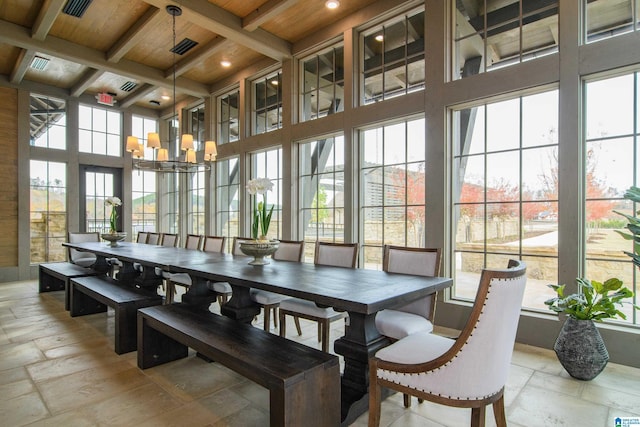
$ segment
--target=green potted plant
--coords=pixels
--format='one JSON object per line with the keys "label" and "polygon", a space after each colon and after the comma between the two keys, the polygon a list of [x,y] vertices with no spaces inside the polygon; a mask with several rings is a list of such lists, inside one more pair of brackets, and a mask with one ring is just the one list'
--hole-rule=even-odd
{"label": "green potted plant", "polygon": [[554,349],[562,365],[572,377],[583,380],[590,380],[596,377],[604,368],[609,360],[609,356],[603,340],[594,322],[600,322],[604,319],[615,318],[626,319],[626,315],[619,310],[620,306],[633,296],[633,292],[624,286],[622,281],[617,278],[609,278],[604,283],[594,280],[577,278],[578,292],[569,295],[565,295],[565,285],[547,285],[556,292],[557,296],[544,302],[554,312],[565,314],[567,318],[554,345]]}
{"label": "green potted plant", "polygon": [[[625,239],[633,241],[633,252],[623,251],[632,258],[633,262],[636,266],[640,267],[640,218],[617,211],[614,212],[625,217],[628,221],[626,228],[629,232],[625,232],[617,230],[615,231]],[[624,193],[624,198],[640,204],[640,188],[633,186]]]}

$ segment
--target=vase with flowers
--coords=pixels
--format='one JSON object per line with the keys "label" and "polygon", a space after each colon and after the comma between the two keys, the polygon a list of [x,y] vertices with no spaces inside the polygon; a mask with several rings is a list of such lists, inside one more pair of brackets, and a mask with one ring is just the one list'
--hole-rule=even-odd
{"label": "vase with flowers", "polygon": [[102,233],[102,238],[110,242],[110,246],[117,246],[119,241],[123,241],[126,237],[126,233],[117,231],[117,220],[118,218],[117,207],[121,207],[122,203],[121,199],[115,196],[112,196],[105,199],[105,205],[111,207],[109,222],[109,233]]}
{"label": "vase with flowers", "polygon": [[[258,178],[248,181],[246,188],[250,195],[254,196],[254,211],[252,215],[251,233],[253,240],[240,243],[240,250],[247,255],[255,257],[249,264],[254,265],[264,265],[270,263],[264,257],[271,255],[277,250],[279,243],[277,240],[269,240],[267,236],[273,212],[274,206],[272,205],[270,209],[267,209],[267,192],[273,189],[273,182],[268,178]],[[262,201],[257,202],[257,195],[262,195]]]}

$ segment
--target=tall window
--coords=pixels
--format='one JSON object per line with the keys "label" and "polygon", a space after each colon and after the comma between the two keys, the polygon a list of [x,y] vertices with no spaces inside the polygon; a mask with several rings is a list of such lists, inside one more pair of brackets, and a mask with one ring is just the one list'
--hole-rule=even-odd
{"label": "tall window", "polygon": [[153,232],[157,231],[156,220],[156,207],[157,203],[156,180],[156,176],[155,172],[147,171],[134,171],[132,174],[132,226],[133,236],[137,236],[137,233],[141,231]]}
{"label": "tall window", "polygon": [[121,113],[101,108],[94,107],[83,105],[79,105],[79,152],[115,156],[122,156],[121,129]]}
{"label": "tall window", "polygon": [[456,132],[454,143],[452,176],[453,228],[455,279],[454,298],[474,300],[482,268],[505,268],[509,258],[523,259],[527,264],[528,287],[531,291],[525,294],[523,306],[535,309],[548,310],[542,303],[554,293],[545,286],[558,280],[558,93],[556,90],[482,105],[454,112]]}
{"label": "tall window", "polygon": [[615,0],[581,0],[585,11],[584,15],[586,19],[585,29],[587,42],[592,42],[612,37],[617,35],[640,30],[640,3],[636,0],[625,1]]}
{"label": "tall window", "polygon": [[[160,218],[159,231],[170,233],[179,233],[180,197],[179,185],[180,183],[180,174],[176,173],[164,173],[162,176],[165,193],[162,197],[162,218]],[[180,146],[179,123],[177,117],[173,117],[166,120],[164,124],[167,128],[167,135],[170,135],[170,142],[169,153],[173,153],[173,159],[179,159],[181,153]]]}
{"label": "tall window", "polygon": [[218,144],[223,144],[236,141],[239,139],[239,89],[236,89],[231,92],[219,97],[218,98]]}
{"label": "tall window", "polygon": [[324,52],[313,56],[301,62],[301,109],[300,120],[305,121],[323,117],[344,110],[344,48],[340,46],[331,48]]}
{"label": "tall window", "polygon": [[30,99],[30,145],[38,147],[42,147],[62,150],[66,149],[66,101],[48,97],[43,95],[31,94]]}
{"label": "tall window", "polygon": [[425,73],[424,50],[424,11],[414,12],[395,18],[381,26],[364,31],[361,37],[362,62],[361,69],[361,104],[368,104],[412,92],[424,88]]}
{"label": "tall window", "polygon": [[361,252],[364,268],[382,268],[382,247],[386,244],[392,244],[415,247],[424,247],[425,237],[425,120],[418,119],[361,131],[361,158],[360,173],[361,195],[360,231],[362,246]]}
{"label": "tall window", "polygon": [[454,16],[454,56],[453,79],[463,78],[479,73],[518,63],[557,51],[558,17],[558,0],[536,1],[517,0],[492,4],[488,1],[466,2],[451,0]]}
{"label": "tall window", "polygon": [[[270,178],[274,185],[273,190],[266,193],[266,204],[269,211],[273,205],[273,212],[270,226],[267,238],[280,238],[281,234],[282,191],[282,148],[277,148],[251,154],[250,179],[261,178]],[[256,201],[253,197],[250,204],[252,213],[256,206]],[[257,196],[259,202],[263,200],[261,196]],[[249,225],[252,222],[248,221]]]}
{"label": "tall window", "polygon": [[197,234],[205,234],[205,172],[201,168],[197,171],[188,175],[191,182],[191,187],[189,193],[189,200],[188,205],[189,211],[187,221],[188,219],[188,226],[187,224],[188,233]]}
{"label": "tall window", "polygon": [[[610,277],[619,277],[623,283],[637,294],[638,288],[638,270],[631,262],[631,258],[622,251],[633,252],[633,243],[622,238],[616,231],[624,231],[627,221],[623,216],[616,214],[614,210],[631,215],[640,210],[640,206],[635,206],[623,197],[625,190],[633,185],[640,186],[639,166],[640,140],[640,73],[636,72],[611,78],[587,82],[585,86],[586,112],[585,116],[586,130],[585,150],[586,154],[585,179],[586,198],[585,205],[586,271],[584,276],[601,281]],[[622,310],[627,313],[627,321],[636,324],[640,323],[637,311],[633,312],[629,306],[623,306]]]}
{"label": "tall window", "polygon": [[[344,139],[341,135],[298,144],[299,186],[299,224],[300,234],[307,243],[313,243],[317,241],[344,242]],[[313,250],[307,250],[307,261],[313,261]],[[308,248],[314,247],[308,244]]]}
{"label": "tall window", "polygon": [[108,172],[104,172],[87,170],[85,173],[85,199],[86,221],[86,231],[91,231],[108,232],[110,228],[110,208],[104,205],[106,198],[116,195],[113,174]]}
{"label": "tall window", "polygon": [[252,117],[253,121],[253,134],[255,135],[264,133],[278,129],[282,127],[282,81],[281,72],[279,71],[254,81],[252,85],[253,93]]}
{"label": "tall window", "polygon": [[228,242],[229,250],[231,245],[231,237],[240,236],[239,217],[239,199],[240,195],[239,162],[237,158],[222,160],[216,162],[217,181],[216,190],[216,203],[217,207],[216,212],[216,230],[219,235],[229,237]]}
{"label": "tall window", "polygon": [[30,262],[35,263],[62,261],[66,260],[66,250],[61,244],[66,241],[67,225],[66,190],[66,164],[54,162],[30,160]]}

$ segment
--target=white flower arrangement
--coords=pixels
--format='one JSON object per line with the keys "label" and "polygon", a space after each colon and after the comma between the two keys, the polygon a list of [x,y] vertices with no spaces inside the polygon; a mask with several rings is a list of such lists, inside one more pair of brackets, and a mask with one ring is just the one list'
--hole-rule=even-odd
{"label": "white flower arrangement", "polygon": [[257,178],[247,182],[246,189],[251,195],[255,196],[259,194],[263,196],[263,201],[257,203],[254,211],[252,223],[252,237],[257,240],[266,240],[274,207],[273,204],[267,214],[266,192],[272,191],[274,184],[269,178]]}
{"label": "white flower arrangement", "polygon": [[110,223],[110,233],[117,233],[117,219],[118,217],[116,208],[122,205],[121,199],[115,196],[112,196],[105,199],[105,205],[111,206]]}

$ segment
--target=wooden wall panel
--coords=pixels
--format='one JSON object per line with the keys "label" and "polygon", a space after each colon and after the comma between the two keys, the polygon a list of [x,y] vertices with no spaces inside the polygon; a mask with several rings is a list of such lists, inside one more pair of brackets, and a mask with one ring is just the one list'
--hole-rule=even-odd
{"label": "wooden wall panel", "polygon": [[0,183],[0,267],[18,267],[18,142],[18,90],[0,87]]}

